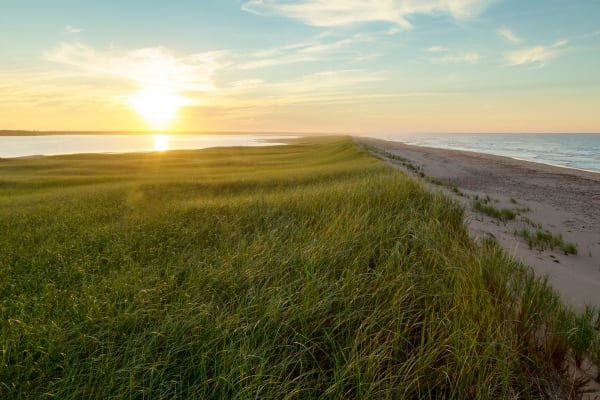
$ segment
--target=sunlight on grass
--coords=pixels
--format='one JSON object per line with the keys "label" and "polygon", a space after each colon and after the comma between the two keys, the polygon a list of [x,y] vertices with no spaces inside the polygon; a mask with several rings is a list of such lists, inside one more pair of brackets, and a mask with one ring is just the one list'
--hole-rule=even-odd
{"label": "sunlight on grass", "polygon": [[578,357],[594,347],[594,335],[573,335],[571,327],[590,324],[562,306],[548,285],[491,243],[472,243],[463,224],[463,210],[447,197],[425,191],[420,184],[364,153],[349,140],[324,140],[320,143],[301,141],[288,146],[172,151],[164,154],[82,155],[23,160],[3,160],[0,164],[0,380],[0,397],[7,398],[339,398],[518,398],[547,397],[562,390],[562,364],[575,344]]}

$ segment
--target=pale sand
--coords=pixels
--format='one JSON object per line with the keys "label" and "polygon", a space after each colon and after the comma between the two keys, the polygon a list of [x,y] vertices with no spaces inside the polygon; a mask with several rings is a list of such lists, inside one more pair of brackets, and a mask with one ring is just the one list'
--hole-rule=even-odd
{"label": "pale sand", "polygon": [[[368,144],[404,158],[422,169],[426,176],[457,186],[467,197],[460,196],[446,189],[455,198],[465,205],[466,221],[473,236],[477,238],[493,235],[509,253],[531,267],[539,276],[547,276],[550,283],[566,302],[580,310],[585,304],[600,306],[600,173],[596,173],[552,166],[479,153],[421,147],[369,138],[356,138],[357,142]],[[527,228],[533,232],[537,230],[521,220],[521,216],[542,225],[542,229],[562,236],[565,242],[576,243],[578,255],[565,255],[560,249],[539,251],[530,249],[524,239],[514,236],[515,229]],[[472,210],[472,204],[474,195],[489,196],[494,200],[491,204],[497,208],[531,208],[515,220],[505,224]],[[516,200],[517,204],[511,203],[511,198]]]}

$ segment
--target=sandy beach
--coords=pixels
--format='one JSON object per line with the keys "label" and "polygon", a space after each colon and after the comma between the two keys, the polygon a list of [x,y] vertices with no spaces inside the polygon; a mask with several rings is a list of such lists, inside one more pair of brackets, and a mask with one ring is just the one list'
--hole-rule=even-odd
{"label": "sandy beach", "polygon": [[[437,180],[459,188],[459,194],[443,186],[426,183],[437,190],[444,190],[465,205],[466,222],[474,238],[493,237],[512,255],[532,267],[538,275],[548,277],[550,283],[566,302],[579,309],[586,304],[600,306],[600,174],[472,152],[421,147],[370,138],[357,138],[358,142],[372,146],[408,160],[432,180]],[[577,254],[566,255],[560,248],[540,250],[530,247],[524,238],[515,235],[515,230],[548,231],[556,235],[560,234],[564,241],[576,245]],[[502,222],[472,209],[475,197],[491,199],[490,204],[499,209],[506,208],[516,211],[519,215],[512,221]],[[403,168],[397,160],[387,160]]]}

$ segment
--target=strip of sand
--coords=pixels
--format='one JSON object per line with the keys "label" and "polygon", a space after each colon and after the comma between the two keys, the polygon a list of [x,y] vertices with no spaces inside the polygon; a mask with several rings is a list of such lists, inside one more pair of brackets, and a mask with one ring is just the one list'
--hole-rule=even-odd
{"label": "strip of sand", "polygon": [[[596,173],[552,166],[479,153],[414,146],[401,143],[369,138],[357,138],[358,142],[384,151],[407,160],[432,180],[444,182],[459,189],[454,191],[445,189],[465,205],[466,221],[474,238],[493,237],[512,255],[532,267],[538,275],[548,277],[550,283],[566,302],[579,309],[586,304],[600,306],[600,173]],[[562,236],[564,242],[576,244],[577,254],[566,255],[560,248],[540,250],[529,246],[526,240],[514,233],[524,229],[534,234],[539,230]],[[519,214],[514,220],[503,222],[472,209],[475,197],[488,200],[491,206],[498,209],[507,208]],[[400,165],[397,159],[389,158],[390,162]]]}

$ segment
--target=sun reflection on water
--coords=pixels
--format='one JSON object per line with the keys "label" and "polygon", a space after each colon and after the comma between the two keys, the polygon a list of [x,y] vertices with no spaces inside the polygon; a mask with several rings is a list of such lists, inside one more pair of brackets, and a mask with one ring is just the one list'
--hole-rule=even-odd
{"label": "sun reflection on water", "polygon": [[164,151],[169,150],[169,136],[165,134],[158,134],[154,135],[154,150],[157,151]]}

